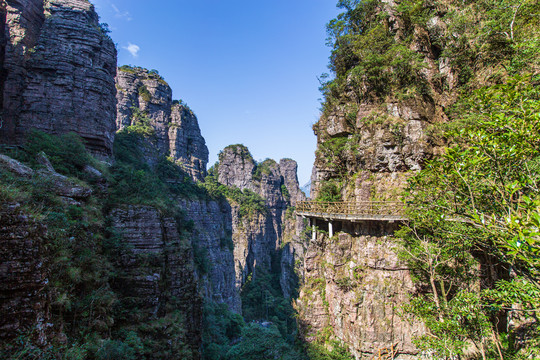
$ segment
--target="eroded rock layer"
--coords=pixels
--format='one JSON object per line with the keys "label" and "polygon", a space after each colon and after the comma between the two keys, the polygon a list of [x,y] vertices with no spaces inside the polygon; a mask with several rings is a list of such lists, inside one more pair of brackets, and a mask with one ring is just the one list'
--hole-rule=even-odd
{"label": "eroded rock layer", "polygon": [[[294,257],[282,261],[278,259],[281,246],[285,243],[301,242],[300,235],[304,228],[304,222],[293,215],[292,204],[305,199],[305,195],[299,189],[296,171],[297,165],[294,160],[286,159],[281,160],[279,164],[273,160],[268,159],[259,164],[256,163],[246,147],[242,145],[232,145],[225,148],[220,154],[217,166],[217,173],[219,182],[227,186],[244,190],[250,190],[264,199],[267,212],[254,212],[246,216],[242,209],[243,204],[232,202],[232,217],[236,282],[238,289],[245,283],[247,277],[257,267],[266,271],[270,271],[273,261],[280,261],[284,267],[283,274],[294,274]],[[287,279],[282,279],[282,292],[288,297],[291,293],[291,285]],[[294,252],[291,244],[283,253],[290,257]]]}
{"label": "eroded rock layer", "polygon": [[43,345],[47,343],[50,330],[48,323],[50,318],[47,285],[47,270],[44,264],[45,258],[43,252],[43,239],[47,228],[20,210],[20,204],[2,203],[0,207],[0,315],[0,341],[12,341],[17,335],[19,330],[35,327],[35,335],[39,344]]}
{"label": "eroded rock layer", "polygon": [[[328,90],[320,119],[313,127],[317,140],[316,158],[311,179],[311,198],[316,199],[354,202],[385,201],[399,201],[409,178],[442,149],[442,141],[432,135],[436,126],[448,120],[445,110],[456,101],[457,76],[438,44],[447,27],[436,12],[426,26],[408,23],[397,3],[390,0],[373,1],[362,17],[362,29],[354,34],[360,42],[370,40],[368,33],[376,27],[387,38],[389,43],[405,47],[420,68],[412,84],[401,81],[395,63],[389,65],[379,76],[370,77],[354,72],[365,66],[371,71],[376,68],[360,55],[373,51],[366,46],[359,48],[357,53],[342,49],[338,34],[331,63],[337,79],[332,83],[338,90]],[[393,309],[408,303],[408,295],[414,293],[408,272],[398,261],[395,249],[397,244],[393,237],[400,224],[334,221],[334,229],[338,233],[332,238],[320,233],[317,241],[310,243],[304,259],[304,274],[306,281],[299,298],[300,322],[304,326],[306,339],[313,341],[324,332],[346,345],[357,359],[372,358],[382,349],[398,348],[399,358],[415,356],[418,352],[411,340],[423,330],[418,323],[406,324]],[[328,230],[328,222],[321,219],[317,225],[321,230]],[[352,55],[351,61],[341,67],[342,56]],[[388,74],[388,82],[379,81],[384,74]]]}
{"label": "eroded rock layer", "polygon": [[107,157],[111,155],[115,128],[114,124],[116,105],[114,79],[116,72],[116,50],[114,44],[99,24],[99,18],[88,0],[50,0],[45,5],[41,0],[7,1],[6,30],[6,39],[3,71],[3,125],[0,129],[0,138],[3,143],[21,144],[30,129],[36,129],[55,134],[73,132],[79,134],[87,143],[88,148],[97,155]]}
{"label": "eroded rock layer", "polygon": [[386,352],[392,349],[399,354],[399,359],[413,358],[419,353],[412,343],[413,337],[422,334],[423,329],[420,324],[410,323],[399,315],[399,307],[408,301],[409,295],[414,289],[408,270],[398,259],[393,249],[395,245],[391,234],[399,227],[395,224],[382,224],[374,222],[363,222],[349,226],[345,231],[329,240],[325,234],[320,234],[316,241],[311,242],[304,258],[305,285],[302,289],[296,305],[299,312],[299,324],[304,335],[308,341],[315,341],[320,334],[330,332],[338,339],[347,344],[352,354],[358,359],[371,358],[380,351]]}
{"label": "eroded rock layer", "polygon": [[193,222],[192,242],[197,251],[205,251],[205,258],[209,265],[207,273],[199,275],[201,292],[205,298],[215,302],[227,304],[230,310],[236,313],[241,313],[240,289],[236,283],[236,275],[234,269],[233,243],[232,236],[233,230],[231,212],[231,207],[226,201],[222,201],[184,200],[182,206],[186,212],[187,219]]}
{"label": "eroded rock layer", "polygon": [[113,225],[122,236],[124,250],[119,262],[120,267],[123,271],[123,276],[118,279],[118,290],[122,295],[122,301],[136,305],[139,309],[145,309],[148,315],[160,317],[174,310],[181,310],[188,332],[184,340],[191,345],[193,351],[197,352],[201,340],[202,300],[199,295],[195,275],[192,250],[189,242],[181,237],[176,221],[171,217],[165,216],[152,206],[131,206],[113,209],[111,213]]}
{"label": "eroded rock layer", "polygon": [[190,108],[179,101],[173,101],[171,88],[157,72],[139,68],[124,66],[119,68],[116,80],[118,106],[117,107],[117,128],[120,130],[127,126],[138,125],[149,126],[153,129],[152,142],[155,147],[156,157],[171,156],[174,161],[182,165],[194,180],[202,181],[205,175],[208,158],[208,150],[204,139],[201,134],[197,118]]}

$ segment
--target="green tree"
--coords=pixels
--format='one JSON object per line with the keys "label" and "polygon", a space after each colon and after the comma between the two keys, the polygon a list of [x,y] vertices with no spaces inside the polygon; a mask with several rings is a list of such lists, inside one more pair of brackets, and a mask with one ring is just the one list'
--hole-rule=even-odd
{"label": "green tree", "polygon": [[226,359],[231,360],[262,360],[266,359],[271,360],[277,359],[288,360],[302,359],[301,355],[294,350],[282,337],[279,331],[275,325],[269,325],[267,328],[255,323],[251,323],[242,329],[242,337],[241,341],[230,349],[227,353]]}
{"label": "green tree", "polygon": [[510,313],[533,322],[527,331],[537,333],[536,315],[540,304],[540,185],[540,92],[532,77],[516,77],[504,84],[481,89],[468,99],[462,108],[470,109],[462,118],[459,129],[448,134],[452,142],[441,157],[429,163],[411,182],[409,192],[410,201],[409,212],[410,221],[399,233],[403,240],[401,255],[411,266],[415,279],[424,291],[421,297],[415,297],[405,311],[423,319],[428,329],[428,334],[418,339],[418,345],[422,348],[436,351],[440,356],[452,357],[462,355],[473,344],[483,360],[492,357],[503,359],[510,355],[536,357],[540,352],[537,341],[522,350],[514,338],[521,329],[504,327]]}

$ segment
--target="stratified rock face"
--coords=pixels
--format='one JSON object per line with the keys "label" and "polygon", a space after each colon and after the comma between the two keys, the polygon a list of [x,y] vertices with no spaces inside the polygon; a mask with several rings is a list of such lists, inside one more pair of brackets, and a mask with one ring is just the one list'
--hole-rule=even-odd
{"label": "stratified rock face", "polygon": [[[300,237],[304,227],[304,222],[291,214],[289,218],[285,216],[292,203],[306,198],[299,189],[296,171],[297,165],[294,160],[287,159],[281,160],[279,164],[273,160],[268,159],[257,165],[248,149],[242,145],[232,145],[227,147],[220,153],[218,167],[218,181],[226,186],[250,190],[261,196],[266,201],[267,213],[256,212],[246,216],[241,214],[241,204],[232,203],[232,218],[236,282],[238,289],[243,285],[248,275],[258,268],[270,272],[273,261],[281,261],[282,268],[282,289],[285,296],[289,297],[291,293],[291,284],[284,276],[294,273],[295,255],[304,252],[292,250],[283,256],[289,256],[284,261],[279,260],[279,250],[283,242],[297,242],[301,244]],[[292,244],[286,249],[294,249]],[[287,199],[286,191],[290,194]]]}
{"label": "stratified rock face", "polygon": [[256,164],[248,149],[242,145],[232,145],[225,148],[219,156],[218,181],[227,186],[233,186],[240,189],[251,188],[253,175]]}
{"label": "stratified rock face", "polygon": [[119,259],[121,267],[125,270],[125,277],[119,279],[119,290],[124,298],[147,310],[148,314],[155,316],[160,316],[165,313],[165,308],[174,297],[184,316],[187,331],[186,340],[192,347],[194,352],[198,351],[201,339],[202,301],[198,293],[193,260],[193,256],[190,244],[180,237],[175,220],[162,214],[154,208],[149,206],[125,206],[127,207],[113,209],[111,213],[113,225],[122,235],[125,249],[123,256]]}
{"label": "stratified rock face", "polygon": [[35,329],[38,343],[43,345],[47,343],[50,330],[47,325],[50,319],[48,309],[47,274],[43,255],[42,240],[46,233],[45,226],[35,221],[27,214],[20,211],[19,204],[2,203],[0,207],[0,311],[3,315],[0,319],[0,340],[8,341],[17,337],[20,330]]}
{"label": "stratified rock face", "polygon": [[172,98],[172,91],[168,84],[157,74],[144,69],[124,68],[120,68],[116,79],[117,87],[117,117],[116,121],[118,130],[130,125],[134,125],[135,121],[133,116],[134,108],[140,109],[151,121],[151,125],[155,132],[156,144],[160,156],[167,156],[169,151],[168,126],[170,122]]}
{"label": "stratified rock face", "polygon": [[290,195],[290,201],[292,206],[296,206],[296,202],[306,200],[305,194],[300,190],[300,186],[298,181],[297,172],[298,165],[295,160],[289,159],[281,159],[279,163],[279,168],[284,181],[284,185],[285,185]]}
{"label": "stratified rock face", "polygon": [[207,274],[200,274],[199,284],[205,298],[220,303],[226,303],[230,310],[236,313],[241,313],[240,287],[236,283],[235,266],[232,245],[232,230],[231,206],[226,202],[206,201],[192,201],[184,200],[181,205],[186,212],[186,217],[193,222],[192,242],[194,246],[206,251],[206,259],[209,265]]}
{"label": "stratified rock face", "polygon": [[3,109],[3,99],[5,79],[7,74],[4,69],[5,50],[7,45],[6,28],[6,22],[7,10],[4,6],[0,6],[0,67],[1,71],[0,76],[0,111],[4,110]]}
{"label": "stratified rock face", "polygon": [[236,286],[239,290],[247,279],[248,275],[256,269],[270,271],[272,263],[272,257],[276,256],[278,247],[281,240],[275,232],[273,227],[272,216],[258,213],[251,214],[248,216],[240,216],[240,207],[237,205],[232,205],[233,240],[234,244],[234,256],[236,276]]}
{"label": "stratified rock face", "polygon": [[4,125],[0,130],[0,141],[11,144],[21,143],[29,129],[35,128],[50,133],[75,132],[85,139],[90,150],[97,155],[107,157],[111,155],[115,128],[116,105],[114,79],[116,72],[116,50],[113,42],[99,26],[99,18],[88,0],[52,0],[47,2],[44,9],[42,1],[25,0],[18,2],[9,2],[6,20],[8,40],[6,46],[3,71],[6,75],[3,97]]}
{"label": "stratified rock face", "polygon": [[134,125],[143,117],[148,119],[155,133],[154,137],[157,156],[170,156],[188,172],[194,180],[202,181],[206,173],[206,167],[208,160],[208,150],[200,130],[196,116],[187,106],[172,100],[172,90],[162,77],[155,72],[140,68],[135,68],[124,66],[119,68],[116,80],[117,94],[117,126],[118,130],[130,125]]}
{"label": "stratified rock face", "polygon": [[184,165],[184,167],[191,175],[194,180],[203,180],[206,173],[206,166],[208,162],[209,153],[204,139],[201,134],[197,119],[193,112],[187,107],[180,104],[176,104],[172,106],[171,117],[171,122],[169,126],[170,153],[174,160]]}
{"label": "stratified rock face", "polygon": [[408,272],[400,262],[393,250],[394,245],[391,234],[397,229],[396,225],[387,225],[376,223],[365,222],[353,225],[347,230],[353,234],[342,233],[330,240],[325,236],[319,236],[318,240],[311,243],[304,258],[305,283],[295,306],[299,312],[299,321],[304,337],[309,341],[314,340],[319,332],[326,328],[331,328],[335,337],[346,343],[356,359],[370,359],[378,354],[379,350],[388,349],[393,345],[400,355],[395,359],[407,359],[416,357],[418,351],[412,343],[412,338],[423,333],[423,327],[419,324],[412,324],[400,317],[398,313],[401,305],[408,302],[409,295],[414,289]]}
{"label": "stratified rock face", "polygon": [[[445,112],[456,100],[458,78],[436,39],[446,32],[447,25],[437,14],[428,20],[428,27],[405,22],[396,0],[380,0],[373,3],[373,17],[367,17],[366,21],[384,21],[390,39],[415,52],[423,66],[415,86],[424,86],[422,91],[407,89],[403,86],[388,87],[384,96],[379,96],[371,80],[355,82],[353,68],[365,63],[363,59],[353,60],[336,78],[345,79],[338,94],[331,94],[324,105],[324,111],[314,129],[318,142],[314,167],[311,180],[311,198],[316,199],[324,185],[339,187],[343,200],[351,202],[380,201],[399,201],[409,178],[422,168],[424,163],[439,153],[443,144],[429,132],[448,119]],[[408,302],[408,293],[415,293],[407,270],[395,270],[400,267],[395,250],[397,243],[393,238],[396,227],[382,223],[376,226],[367,222],[360,222],[357,229],[348,230],[322,242],[311,243],[305,258],[304,276],[307,284],[301,293],[299,300],[301,311],[299,321],[306,326],[308,339],[312,339],[317,329],[329,326],[334,336],[343,341],[358,358],[372,358],[379,348],[389,347],[396,342],[403,357],[412,356],[416,353],[412,340],[413,336],[420,335],[423,329],[418,323],[414,325],[403,323],[392,309]],[[376,13],[385,14],[385,20],[380,20]],[[318,225],[324,228],[326,223],[321,220]],[[342,227],[341,223],[336,221],[333,226]],[[355,273],[357,267],[362,269],[360,273]],[[313,285],[319,282],[322,288]]]}
{"label": "stratified rock face", "polygon": [[[348,176],[366,171],[374,174],[383,173],[390,177],[394,173],[401,173],[420,170],[424,162],[433,155],[436,150],[428,142],[426,129],[435,116],[434,108],[422,103],[411,102],[407,103],[391,103],[387,104],[388,113],[384,115],[372,113],[374,106],[367,104],[360,106],[355,125],[347,124],[347,130],[337,125],[345,121],[345,114],[337,114],[321,117],[316,129],[319,150],[316,154],[315,166],[312,176],[312,198],[319,190],[322,182],[338,177]],[[330,151],[325,150],[325,144],[338,142],[342,141],[346,144],[339,155],[340,159],[336,161]],[[386,122],[378,122],[371,118],[375,116],[386,116]],[[406,185],[404,180],[399,187]],[[335,130],[339,127],[343,132]],[[336,166],[339,161],[340,165]]]}

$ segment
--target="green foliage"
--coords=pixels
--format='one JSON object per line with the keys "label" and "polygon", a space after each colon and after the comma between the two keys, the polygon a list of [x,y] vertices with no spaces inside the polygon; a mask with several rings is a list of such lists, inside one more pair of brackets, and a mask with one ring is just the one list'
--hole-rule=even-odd
{"label": "green foliage", "polygon": [[[164,214],[175,217],[181,234],[193,228],[193,222],[185,221],[182,211],[175,201],[176,197],[207,197],[205,189],[198,186],[176,165],[163,158],[152,168],[146,163],[141,144],[147,140],[138,132],[126,130],[118,134],[115,144],[116,161],[110,171],[108,194],[104,194],[96,186],[94,193],[110,196],[93,196],[79,204],[71,205],[51,191],[53,178],[37,174],[30,179],[18,177],[0,169],[0,201],[23,202],[22,210],[47,227],[47,233],[42,240],[43,256],[47,259],[48,291],[51,300],[50,311],[54,323],[63,324],[62,332],[68,337],[68,344],[53,344],[50,348],[43,350],[36,346],[34,334],[22,335],[18,343],[1,345],[1,358],[70,359],[155,359],[179,357],[189,359],[194,356],[186,338],[186,327],[177,300],[164,296],[161,300],[160,313],[157,318],[140,301],[123,295],[114,290],[111,285],[120,283],[126,275],[124,267],[118,265],[118,260],[127,251],[121,236],[106,219],[107,208],[129,204],[144,204],[154,206]],[[52,164],[67,175],[81,176],[72,180],[79,183],[84,180],[83,165],[98,163],[86,151],[79,138],[71,135],[57,137],[36,132],[31,138],[27,146],[18,152],[19,157],[34,166],[34,154],[41,151],[49,152]],[[149,256],[138,260],[138,264],[145,267],[162,266],[161,260]],[[186,242],[176,246],[189,246]]]}
{"label": "green foliage", "polygon": [[108,34],[112,33],[111,32],[110,28],[108,24],[109,23],[100,23],[99,26],[100,30],[104,36],[109,36]]}
{"label": "green foliage", "polygon": [[242,337],[239,343],[231,347],[226,356],[226,360],[259,360],[266,359],[271,360],[276,359],[291,360],[302,359],[301,354],[294,350],[291,345],[286,342],[281,336],[276,326],[272,325],[265,327],[256,323],[250,323],[242,329]]}
{"label": "green foliage", "polygon": [[208,195],[206,190],[192,181],[182,168],[167,158],[159,159],[153,170],[148,164],[143,153],[145,145],[145,137],[139,132],[135,132],[128,128],[118,133],[115,139],[114,148],[116,161],[112,169],[112,177],[109,200],[110,203],[140,204],[154,206],[168,214],[181,216],[181,211],[175,201],[176,197],[195,199],[206,199]]}
{"label": "green foliage", "polygon": [[[514,338],[518,329],[509,329],[509,334],[498,326],[499,319],[505,316],[505,311],[519,305],[521,319],[533,319],[540,303],[540,245],[539,241],[540,209],[539,177],[540,153],[540,92],[529,77],[517,77],[504,84],[488,87],[478,91],[468,99],[469,111],[463,115],[462,127],[448,135],[452,142],[444,154],[438,159],[432,161],[410,183],[410,223],[398,234],[404,239],[402,257],[410,264],[417,282],[426,288],[423,296],[414,298],[405,311],[423,319],[430,333],[418,339],[418,345],[424,349],[434,351],[440,356],[461,356],[472,342],[484,354],[520,356],[522,350],[538,354],[537,344],[524,350],[515,347],[513,341],[503,343],[500,338]],[[484,289],[479,292],[477,280],[480,275],[476,269],[486,261],[503,275],[484,281]]]}
{"label": "green foliage", "polygon": [[[456,1],[452,3],[451,11],[448,12],[447,20],[450,25],[448,30],[450,34],[459,33],[459,37],[454,40],[449,36],[441,39],[441,43],[445,45],[443,55],[450,59],[454,68],[459,69],[460,79],[462,83],[475,79],[482,68],[490,67],[498,70],[498,74],[494,72],[495,77],[499,76],[519,74],[523,72],[538,71],[539,61],[537,56],[532,55],[533,48],[538,41],[538,26],[540,22],[537,15],[540,9],[538,2],[531,0],[516,1],[510,0],[482,0],[473,2],[460,3]],[[471,27],[473,23],[478,25]]]}
{"label": "green foliage", "polygon": [[327,181],[322,183],[319,191],[317,195],[316,201],[325,202],[337,202],[342,201],[342,197],[341,193],[340,188],[336,182],[332,181]]}
{"label": "green foliage", "polygon": [[135,68],[131,67],[133,66],[125,65],[123,65],[118,68],[119,71],[130,73],[136,73]]}
{"label": "green foliage", "polygon": [[132,347],[125,343],[121,341],[117,340],[105,340],[98,349],[96,354],[96,358],[100,360],[108,360],[123,359],[132,360],[136,359],[136,355],[135,351]]}
{"label": "green foliage", "polygon": [[[540,4],[534,0],[487,0],[471,1],[449,0],[404,0],[396,2],[393,16],[384,10],[389,6],[380,0],[346,0],[337,3],[344,11],[327,25],[328,44],[333,48],[329,66],[333,76],[324,73],[321,79],[321,90],[324,96],[323,113],[327,115],[344,107],[355,107],[358,103],[387,101],[393,97],[399,100],[410,98],[435,98],[436,94],[456,86],[465,94],[486,84],[500,83],[512,76],[529,72],[536,73],[540,72],[540,59],[537,55],[540,41]],[[450,85],[448,76],[440,73],[430,79],[426,75],[426,68],[439,67],[444,64],[449,64],[458,81]],[[347,111],[346,118],[352,120],[352,112]]]}
{"label": "green foliage", "polygon": [[[47,231],[41,240],[42,255],[47,262],[48,293],[50,297],[50,314],[56,322],[62,319],[77,319],[77,321],[65,321],[63,331],[71,342],[65,345],[52,344],[50,348],[42,350],[34,343],[36,336],[32,333],[22,335],[15,347],[2,348],[6,352],[1,358],[50,358],[57,358],[57,354],[64,354],[64,358],[80,359],[85,358],[87,339],[90,333],[95,338],[106,337],[111,330],[114,323],[114,307],[117,301],[117,297],[110,287],[110,281],[113,274],[113,266],[101,248],[106,235],[101,201],[96,196],[78,204],[68,204],[51,190],[53,180],[48,176],[36,175],[29,179],[19,177],[0,171],[0,195],[3,201],[24,201],[22,211],[32,217],[38,222],[46,226]],[[80,159],[85,159],[84,164],[97,162],[84,149],[79,139],[71,135],[58,137],[36,133],[30,146],[24,149],[26,155],[39,151],[46,150],[51,152],[54,163],[61,162],[64,157],[82,152],[79,159],[65,159],[65,173],[78,174],[84,163],[79,163]],[[62,141],[72,145],[63,154]],[[71,179],[77,183],[82,179]],[[39,356],[31,355],[37,352]]]}
{"label": "green foliage", "polygon": [[[244,159],[254,161],[253,157],[252,156],[247,147],[242,144],[234,144],[226,147],[225,147],[224,151],[226,150],[230,150],[234,153],[239,155]],[[223,152],[222,150],[219,154],[219,159],[220,163],[222,160],[222,156]]]}
{"label": "green foliage", "polygon": [[131,107],[130,109],[132,113],[131,125],[126,127],[123,131],[126,132],[138,134],[145,137],[150,137],[155,135],[155,131],[152,125],[152,120],[149,118],[147,113],[143,111],[136,107]]}
{"label": "green foliage", "polygon": [[205,178],[204,187],[209,197],[217,200],[225,198],[239,206],[239,217],[242,218],[252,216],[258,213],[265,215],[268,213],[268,209],[263,198],[254,192],[248,189],[241,190],[235,187],[228,187],[218,182],[216,174],[210,174]]}
{"label": "green foliage", "polygon": [[145,85],[141,85],[138,89],[138,93],[140,98],[144,101],[146,102],[150,102],[152,98],[152,96]]}
{"label": "green foliage", "polygon": [[354,358],[345,347],[341,344],[333,340],[330,344],[332,349],[328,350],[325,346],[319,343],[313,343],[307,345],[307,352],[309,360],[350,360],[354,359]]}
{"label": "green foliage", "polygon": [[319,155],[323,157],[334,172],[340,177],[345,175],[347,171],[347,151],[352,149],[353,145],[352,140],[347,137],[337,137],[335,138],[330,138],[320,144],[317,151]]}
{"label": "green foliage", "polygon": [[31,130],[27,136],[27,140],[21,150],[16,150],[12,152],[8,152],[8,155],[25,163],[32,167],[39,167],[40,165],[37,161],[37,155],[41,152],[45,153],[56,171],[64,175],[83,177],[83,168],[87,165],[98,167],[97,161],[90,156],[86,150],[82,138],[73,133],[69,133],[57,136],[48,134],[37,130]]}
{"label": "green foliage", "polygon": [[256,164],[255,170],[253,174],[253,180],[259,181],[261,180],[263,176],[269,176],[272,172],[273,169],[276,169],[277,165],[277,163],[272,159],[265,159],[263,162]]}
{"label": "green foliage", "polygon": [[242,288],[241,294],[243,309],[243,315],[246,321],[271,321],[279,330],[283,338],[290,343],[294,342],[297,332],[296,323],[293,318],[295,313],[293,308],[289,299],[285,299],[283,296],[279,279],[279,271],[268,272],[257,269],[254,273],[250,274]]}
{"label": "green foliage", "polygon": [[[141,67],[128,65],[123,65],[118,68],[119,71],[134,74],[139,74],[139,76],[150,79],[157,80],[161,85],[168,86],[167,82],[160,76],[158,71],[154,69],[150,70]],[[144,95],[146,102],[151,100],[146,100],[150,94],[145,85],[142,91],[139,87],[139,94],[148,92],[148,94]]]}
{"label": "green foliage", "polygon": [[[382,6],[380,0],[368,1],[340,1],[337,5],[345,10],[327,25],[327,29],[329,37],[328,42],[333,48],[329,68],[336,76],[328,81],[329,76],[324,76],[321,89],[325,97],[323,108],[325,112],[348,100],[347,92],[353,91],[358,99],[363,99],[369,97],[381,98],[387,95],[393,90],[398,89],[402,91],[407,88],[415,89],[417,93],[424,94],[429,92],[426,81],[422,75],[422,70],[425,66],[419,54],[413,50],[408,45],[412,39],[412,27],[406,27],[403,33],[398,36],[391,30],[388,14],[380,11]],[[403,3],[401,7],[402,11],[412,9]]]}
{"label": "green foliage", "polygon": [[282,183],[281,188],[281,192],[283,197],[286,201],[290,201],[291,196],[290,195],[289,191],[284,183],[283,185]]}
{"label": "green foliage", "polygon": [[207,302],[204,307],[203,320],[203,359],[208,360],[219,360],[224,359],[233,342],[240,338],[242,329],[245,325],[243,318],[239,315],[232,312],[228,309],[226,304],[220,304]]}

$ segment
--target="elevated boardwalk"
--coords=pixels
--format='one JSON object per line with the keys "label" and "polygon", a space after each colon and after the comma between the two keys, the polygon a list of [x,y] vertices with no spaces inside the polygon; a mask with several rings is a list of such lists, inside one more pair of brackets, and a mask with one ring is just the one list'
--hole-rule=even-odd
{"label": "elevated boardwalk", "polygon": [[[385,202],[381,201],[363,202],[329,202],[307,201],[303,201],[296,204],[296,214],[305,218],[311,218],[314,230],[316,225],[316,220],[319,219],[328,222],[330,238],[333,236],[333,221],[347,221],[351,222],[368,221],[383,221],[390,222],[406,220],[404,213],[404,204],[400,202]],[[315,229],[313,235],[316,236]]]}
{"label": "elevated boardwalk", "polygon": [[297,215],[305,217],[316,218],[327,220],[337,220],[360,221],[370,220],[377,221],[394,221],[405,220],[404,213],[404,204],[399,202],[331,202],[304,201],[297,203],[296,210]]}

